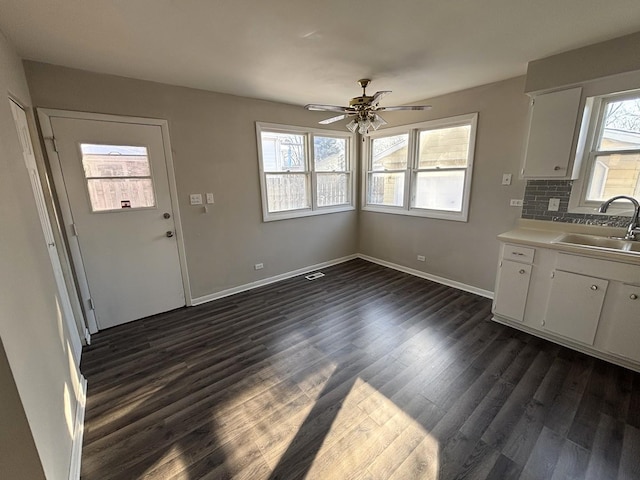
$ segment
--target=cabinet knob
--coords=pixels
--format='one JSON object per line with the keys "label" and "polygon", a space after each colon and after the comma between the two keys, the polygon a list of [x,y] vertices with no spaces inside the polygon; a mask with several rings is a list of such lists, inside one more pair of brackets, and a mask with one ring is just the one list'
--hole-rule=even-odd
{"label": "cabinet knob", "polygon": [[523,269],[520,269],[519,272],[520,274],[524,274],[527,272]]}
{"label": "cabinet knob", "polygon": [[558,171],[564,169],[560,166],[555,166],[554,169],[554,171]]}
{"label": "cabinet knob", "polygon": [[591,288],[591,290],[595,291],[599,288],[598,287],[597,285],[593,285],[589,288]]}
{"label": "cabinet knob", "polygon": [[634,300],[638,299],[638,295],[636,294],[631,294],[629,298],[633,300]]}

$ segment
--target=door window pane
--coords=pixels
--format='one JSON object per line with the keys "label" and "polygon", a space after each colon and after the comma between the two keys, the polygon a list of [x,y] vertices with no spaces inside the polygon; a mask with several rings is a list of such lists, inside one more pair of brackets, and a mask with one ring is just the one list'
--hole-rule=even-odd
{"label": "door window pane", "polygon": [[419,168],[454,167],[466,167],[468,159],[469,144],[471,127],[470,125],[463,125],[454,127],[429,130],[420,132],[419,137]]}
{"label": "door window pane", "polygon": [[347,170],[346,159],[346,139],[328,137],[314,136],[314,153],[315,171],[320,172],[343,171]]}
{"label": "door window pane", "polygon": [[409,134],[401,134],[393,136],[377,138],[372,139],[371,144],[371,170],[377,171],[392,170],[401,170],[407,168],[408,145]]}
{"label": "door window pane", "polygon": [[82,161],[92,212],[155,207],[155,196],[150,163],[146,147],[134,146],[124,146],[97,144],[81,144]]}
{"label": "door window pane", "polygon": [[350,202],[349,181],[349,174],[318,173],[317,176],[317,200],[318,206],[328,206],[348,204]]}
{"label": "door window pane", "polygon": [[268,212],[275,212],[309,208],[310,206],[308,191],[308,176],[305,174],[267,174],[266,177],[267,190],[266,188]]}
{"label": "door window pane", "polygon": [[405,172],[397,173],[371,173],[369,176],[369,204],[396,206],[402,206],[404,203],[404,190]]}
{"label": "door window pane", "polygon": [[130,208],[146,208],[155,206],[155,200],[152,182],[150,178],[125,178],[111,179],[88,179],[88,187],[92,210],[95,211],[118,210]]}
{"label": "door window pane", "polygon": [[465,175],[465,171],[430,171],[428,172],[419,172],[416,176],[414,207],[428,209],[460,212],[462,209],[462,204],[464,189]]}

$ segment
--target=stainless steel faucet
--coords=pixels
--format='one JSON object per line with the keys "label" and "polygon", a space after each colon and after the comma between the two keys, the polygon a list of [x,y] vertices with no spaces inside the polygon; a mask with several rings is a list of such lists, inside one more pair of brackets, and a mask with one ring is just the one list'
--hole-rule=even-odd
{"label": "stainless steel faucet", "polygon": [[606,213],[611,203],[617,200],[626,200],[631,202],[634,206],[634,212],[627,228],[627,232],[625,235],[624,239],[629,240],[639,240],[638,235],[640,235],[639,221],[640,211],[640,203],[634,197],[623,195],[619,195],[611,198],[602,203],[599,208],[599,213]]}

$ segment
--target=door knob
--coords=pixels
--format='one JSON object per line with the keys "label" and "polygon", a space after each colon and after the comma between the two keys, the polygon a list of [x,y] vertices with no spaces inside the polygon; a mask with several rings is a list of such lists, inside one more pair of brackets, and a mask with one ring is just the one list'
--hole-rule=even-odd
{"label": "door knob", "polygon": [[167,231],[166,234],[166,236],[170,238],[174,236],[174,233],[171,231]]}

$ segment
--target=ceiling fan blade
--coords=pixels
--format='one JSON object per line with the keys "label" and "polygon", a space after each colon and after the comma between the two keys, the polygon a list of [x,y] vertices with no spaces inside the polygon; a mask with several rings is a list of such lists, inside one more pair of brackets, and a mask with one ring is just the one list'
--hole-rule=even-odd
{"label": "ceiling fan blade", "polygon": [[417,105],[415,106],[399,106],[379,107],[375,110],[378,111],[396,111],[405,110],[412,111],[429,110],[433,107],[430,105]]}
{"label": "ceiling fan blade", "polygon": [[331,105],[311,104],[307,104],[304,108],[311,111],[326,111],[345,112],[349,112],[353,109],[350,107],[346,107]]}
{"label": "ceiling fan blade", "polygon": [[342,114],[344,115],[340,115],[323,120],[317,123],[321,124],[325,124],[324,125],[333,123],[341,120],[347,117],[347,114]]}
{"label": "ceiling fan blade", "polygon": [[390,91],[377,91],[373,96],[371,103],[373,105],[377,105],[381,98],[392,92]]}

